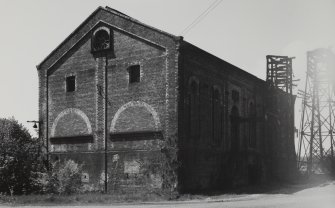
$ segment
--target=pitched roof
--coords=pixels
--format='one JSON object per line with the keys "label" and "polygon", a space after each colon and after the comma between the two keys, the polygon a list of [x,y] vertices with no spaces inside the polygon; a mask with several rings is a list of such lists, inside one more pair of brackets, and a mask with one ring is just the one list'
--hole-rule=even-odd
{"label": "pitched roof", "polygon": [[[160,30],[156,28],[143,23],[138,20],[131,17],[117,10],[111,8],[107,6],[104,8],[100,6],[83,21],[72,33],[68,36],[47,56],[42,60],[40,64],[36,66],[38,70],[39,70],[44,63],[51,57],[57,53],[61,48],[66,43],[88,22],[100,11],[102,10],[118,16],[127,20],[133,22],[137,24],[153,30],[159,33],[169,37],[175,40],[181,40],[182,38],[183,37],[173,35],[164,31]],[[68,47],[66,51],[70,49],[72,47]],[[64,55],[60,55],[61,58]]]}
{"label": "pitched roof", "polygon": [[173,38],[178,39],[181,37],[177,36],[176,36],[172,34],[168,33],[164,31],[151,26],[144,23],[125,14],[119,11],[114,9],[107,6],[104,8],[101,7],[101,8],[106,10],[116,15],[120,15],[119,16],[127,19],[131,21],[152,29],[160,33],[164,34]]}

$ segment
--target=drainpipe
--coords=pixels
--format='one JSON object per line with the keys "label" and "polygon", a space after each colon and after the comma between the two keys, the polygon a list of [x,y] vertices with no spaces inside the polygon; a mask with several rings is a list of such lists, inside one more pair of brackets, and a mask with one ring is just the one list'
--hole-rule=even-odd
{"label": "drainpipe", "polygon": [[104,158],[105,164],[105,193],[107,193],[108,189],[108,157],[107,152],[108,148],[107,146],[108,142],[107,141],[108,137],[107,120],[108,104],[107,106],[108,98],[108,92],[107,94],[108,86],[108,82],[107,84],[108,78],[107,74],[108,68],[108,56],[106,52],[105,63],[105,72],[104,76],[105,88],[105,103],[104,101],[105,108],[104,121],[105,139],[105,145],[104,143],[105,151],[104,153],[105,159]]}
{"label": "drainpipe", "polygon": [[46,72],[46,128],[45,126],[46,130],[46,144],[47,160],[47,170],[49,171],[49,141],[49,101],[48,97],[49,93],[48,80],[48,72]]}

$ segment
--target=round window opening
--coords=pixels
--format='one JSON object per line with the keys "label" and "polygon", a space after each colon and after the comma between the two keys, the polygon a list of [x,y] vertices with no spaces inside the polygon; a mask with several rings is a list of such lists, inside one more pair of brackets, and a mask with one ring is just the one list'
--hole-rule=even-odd
{"label": "round window opening", "polygon": [[97,31],[94,37],[94,41],[93,44],[94,50],[100,50],[109,49],[110,47],[110,39],[109,34],[108,32],[104,30]]}

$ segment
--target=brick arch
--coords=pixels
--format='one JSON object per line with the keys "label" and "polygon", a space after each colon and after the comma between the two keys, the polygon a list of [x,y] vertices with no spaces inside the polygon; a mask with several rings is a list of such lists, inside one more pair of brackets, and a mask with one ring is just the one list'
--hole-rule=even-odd
{"label": "brick arch", "polygon": [[157,130],[161,129],[161,125],[160,120],[158,114],[153,107],[146,103],[141,101],[130,101],[119,108],[117,112],[115,114],[112,120],[110,128],[110,132],[114,132],[116,131],[115,127],[118,120],[122,112],[131,107],[144,107],[147,111],[151,113],[152,116],[155,123],[155,129]]}
{"label": "brick arch", "polygon": [[55,136],[55,133],[57,125],[60,119],[66,115],[73,113],[77,115],[83,119],[83,120],[86,124],[88,132],[90,135],[92,132],[92,128],[89,119],[84,112],[78,109],[74,108],[68,108],[59,113],[58,115],[55,119],[52,126],[50,136],[53,137]]}
{"label": "brick arch", "polygon": [[110,36],[110,31],[108,27],[104,26],[101,26],[97,28],[93,33],[94,36],[97,32],[98,32],[102,30],[106,31]]}

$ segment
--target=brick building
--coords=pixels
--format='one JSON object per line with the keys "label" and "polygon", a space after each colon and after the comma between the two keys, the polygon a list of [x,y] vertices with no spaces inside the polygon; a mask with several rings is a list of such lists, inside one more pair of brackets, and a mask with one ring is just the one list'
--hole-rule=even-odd
{"label": "brick building", "polygon": [[144,24],[122,13],[107,7],[99,7],[54,50],[37,67],[39,78],[39,118],[41,122],[41,135],[47,143],[50,160],[71,159],[84,164],[83,181],[87,190],[102,190],[107,186],[108,190],[138,189],[143,190],[161,189],[165,187],[177,188],[181,191],[188,191],[229,188],[233,186],[263,183],[270,179],[287,180],[295,166],[294,137],[293,98],[281,90],[273,89],[264,81],[202,50],[178,37]]}

